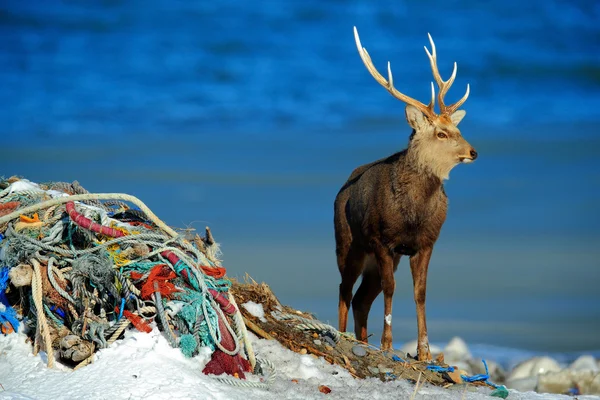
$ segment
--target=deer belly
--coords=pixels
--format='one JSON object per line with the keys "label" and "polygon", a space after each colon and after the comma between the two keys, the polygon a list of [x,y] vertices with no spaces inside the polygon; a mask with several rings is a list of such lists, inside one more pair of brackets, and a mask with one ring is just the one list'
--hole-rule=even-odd
{"label": "deer belly", "polygon": [[417,246],[412,243],[401,243],[397,245],[396,245],[393,250],[395,253],[410,256],[412,256],[418,252]]}

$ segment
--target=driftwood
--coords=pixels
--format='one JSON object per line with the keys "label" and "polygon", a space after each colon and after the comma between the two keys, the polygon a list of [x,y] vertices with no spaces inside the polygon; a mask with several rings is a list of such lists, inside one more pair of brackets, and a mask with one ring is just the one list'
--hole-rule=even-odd
{"label": "driftwood", "polygon": [[[350,374],[356,378],[376,377],[384,381],[398,379],[409,380],[413,382],[426,381],[437,386],[448,386],[460,382],[454,382],[448,374],[436,372],[427,369],[427,363],[407,358],[405,354],[395,353],[404,361],[396,361],[392,358],[394,353],[384,352],[363,342],[358,341],[349,335],[341,335],[340,339],[336,344],[322,332],[298,329],[295,327],[303,322],[293,319],[278,320],[272,313],[291,314],[312,320],[316,323],[320,323],[308,313],[299,311],[281,304],[268,285],[264,283],[259,284],[247,277],[245,284],[234,280],[231,291],[243,315],[247,328],[260,337],[269,340],[278,340],[284,347],[301,354],[312,354],[317,357],[321,357],[331,364],[335,364],[348,370]],[[250,314],[241,304],[250,301],[263,304],[265,322]],[[354,350],[358,347],[362,347],[364,355],[356,355]],[[443,358],[437,361],[439,365],[443,365]],[[474,385],[487,385],[477,381]]]}

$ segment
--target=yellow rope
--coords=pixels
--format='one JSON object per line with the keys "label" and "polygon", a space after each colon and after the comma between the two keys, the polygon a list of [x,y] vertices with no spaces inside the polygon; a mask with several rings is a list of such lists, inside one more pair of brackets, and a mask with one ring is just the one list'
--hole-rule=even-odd
{"label": "yellow rope", "polygon": [[35,259],[31,259],[31,262],[34,268],[34,273],[32,279],[32,293],[34,302],[37,312],[37,319],[38,319],[34,349],[34,354],[36,354],[39,348],[38,337],[38,333],[42,336],[48,360],[47,366],[50,368],[54,368],[54,352],[52,346],[52,341],[50,335],[49,327],[46,318],[43,307],[42,294],[43,296],[41,268],[39,262]]}

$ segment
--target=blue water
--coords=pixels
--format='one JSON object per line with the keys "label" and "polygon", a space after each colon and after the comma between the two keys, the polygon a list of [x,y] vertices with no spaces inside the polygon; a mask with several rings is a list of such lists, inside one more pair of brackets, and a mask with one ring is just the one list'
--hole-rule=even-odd
{"label": "blue water", "polygon": [[[249,275],[269,283],[282,302],[316,313],[318,317],[336,324],[338,272],[335,264],[332,220],[334,196],[354,167],[404,148],[409,134],[402,106],[369,76],[357,55],[351,28],[356,25],[377,67],[384,72],[386,60],[391,62],[397,89],[427,102],[431,72],[422,46],[428,45],[427,31],[435,38],[441,74],[448,77],[456,60],[459,74],[447,100],[460,99],[468,82],[472,88],[461,130],[481,156],[474,165],[456,167],[445,187],[450,199],[449,215],[431,261],[427,301],[430,340],[441,343],[458,334],[471,343],[552,352],[600,350],[600,253],[599,244],[600,154],[600,3],[587,1],[473,2],[392,1],[216,2],[104,0],[100,2],[4,0],[0,5],[0,133],[0,176],[21,175],[35,181],[78,181],[91,192],[127,192],[143,199],[160,217],[173,226],[202,228],[209,224],[223,247],[225,265],[233,276]],[[412,340],[416,333],[410,274],[405,260],[398,271],[394,310],[394,341]],[[383,308],[380,299],[373,307],[370,323],[376,344],[382,328]]]}

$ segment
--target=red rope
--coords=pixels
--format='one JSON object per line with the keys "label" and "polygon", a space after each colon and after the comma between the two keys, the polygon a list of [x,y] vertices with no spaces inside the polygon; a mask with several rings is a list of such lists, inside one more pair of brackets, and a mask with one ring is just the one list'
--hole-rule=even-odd
{"label": "red rope", "polygon": [[[134,326],[137,330],[143,332],[148,333],[152,331],[152,329],[148,323],[140,316],[132,313],[127,310],[123,310],[123,314]],[[115,313],[118,314],[120,310],[119,311],[119,307],[115,307]]]}
{"label": "red rope", "polygon": [[208,289],[208,290],[211,294],[215,300],[220,306],[223,311],[228,314],[231,315],[235,314],[237,310],[235,306],[223,295],[225,294],[220,293],[213,289]]}
{"label": "red rope", "polygon": [[126,235],[124,233],[116,229],[101,225],[95,222],[84,216],[76,211],[74,201],[66,202],[66,210],[69,216],[73,222],[79,226],[107,236],[114,237],[121,237]]}
{"label": "red rope", "polygon": [[123,314],[135,327],[138,331],[144,332],[148,333],[152,331],[152,329],[149,324],[145,321],[143,319],[141,316],[133,314],[127,310],[124,310]]}
{"label": "red rope", "polygon": [[18,208],[20,204],[20,202],[16,201],[10,201],[12,202],[8,202],[1,204],[0,205],[0,216],[3,216],[8,214],[12,212]]}
{"label": "red rope", "polygon": [[[205,274],[214,277],[215,279],[219,279],[224,277],[226,273],[226,269],[223,267],[199,266]],[[173,265],[177,264],[180,260],[177,255],[170,251],[165,251],[160,254],[169,260]]]}
{"label": "red rope", "polygon": [[[147,279],[143,284],[141,288],[141,297],[144,299],[151,299],[153,294],[155,291],[154,282],[156,282],[158,286],[158,290],[164,298],[170,298],[171,294],[178,291],[174,284],[168,281],[176,278],[175,272],[168,268],[166,264],[160,264],[153,267]],[[132,272],[130,276],[134,279],[140,279],[143,275],[139,273]]]}

